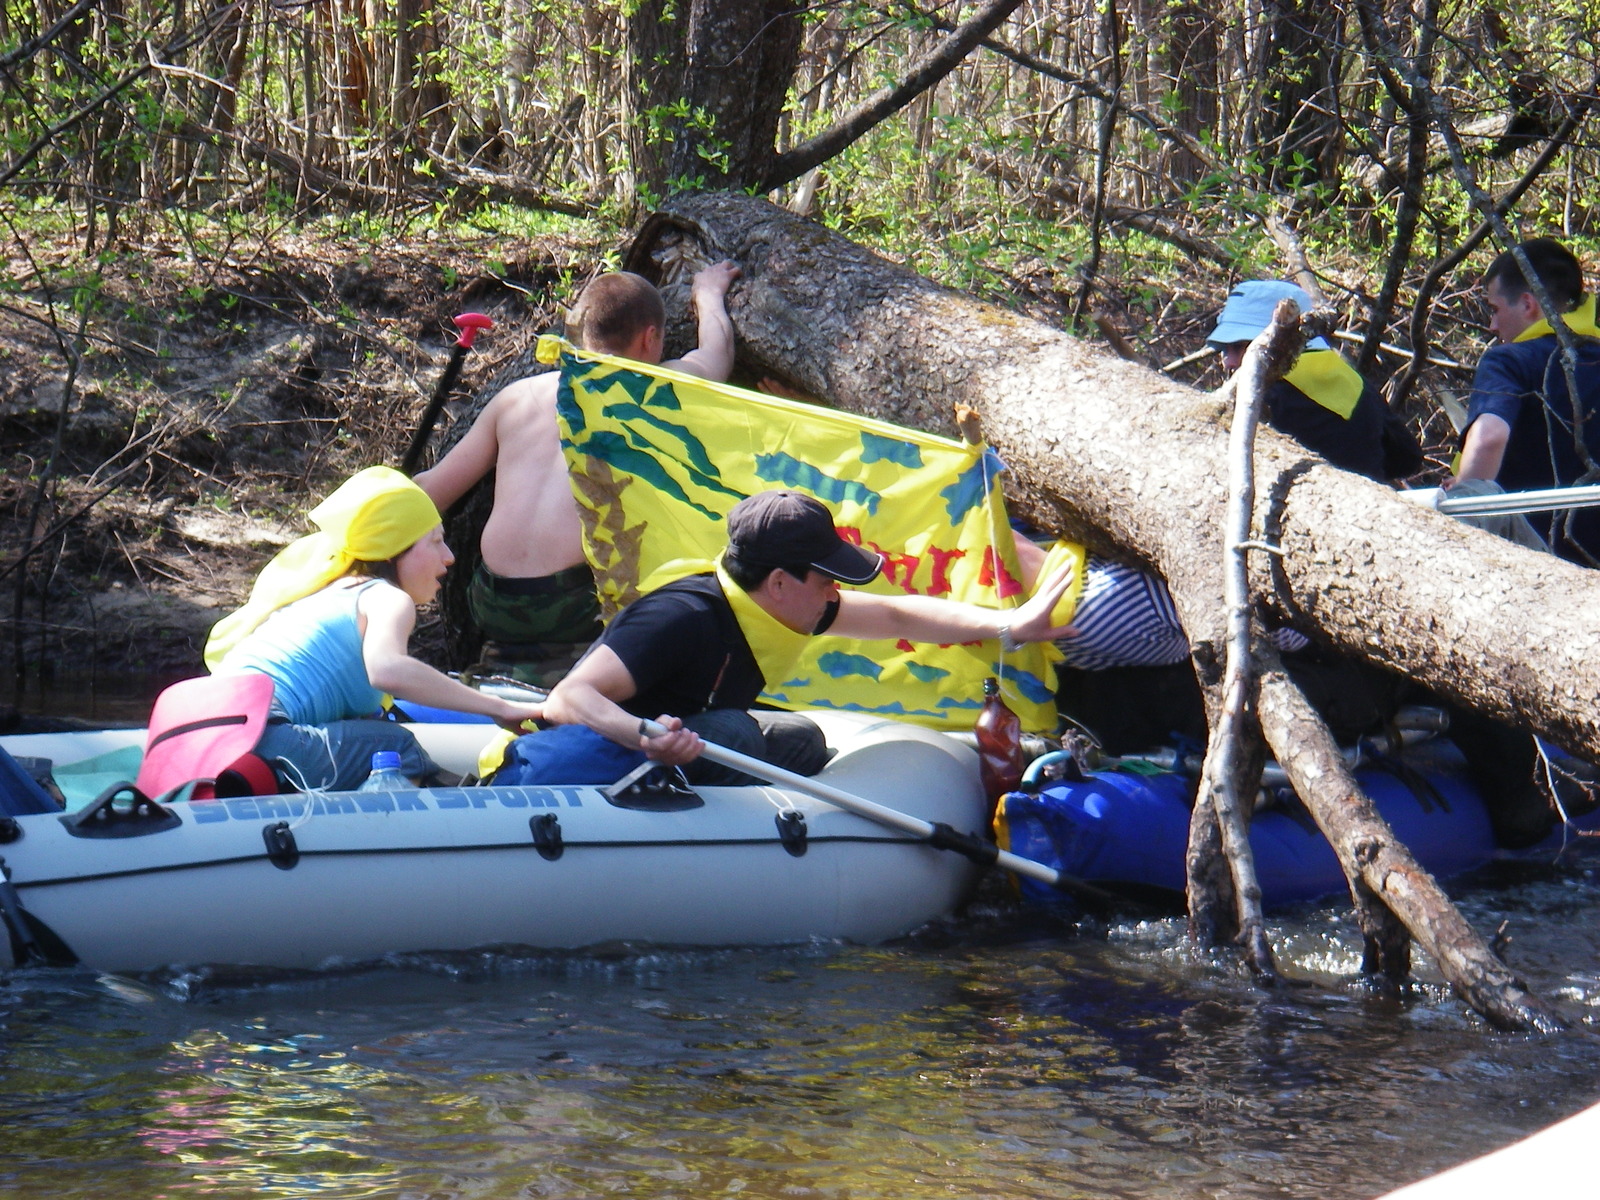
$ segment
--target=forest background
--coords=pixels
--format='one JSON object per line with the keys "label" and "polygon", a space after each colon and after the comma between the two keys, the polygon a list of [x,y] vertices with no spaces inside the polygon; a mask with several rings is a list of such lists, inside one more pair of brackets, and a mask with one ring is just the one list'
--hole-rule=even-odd
{"label": "forest background", "polygon": [[[327,488],[355,467],[399,459],[449,353],[458,311],[487,311],[499,324],[469,360],[461,394],[479,397],[525,368],[527,347],[594,273],[613,267],[654,201],[682,187],[738,188],[767,196],[937,280],[1050,322],[1200,387],[1223,381],[1202,340],[1235,281],[1308,271],[1341,320],[1341,347],[1419,431],[1438,471],[1449,457],[1472,367],[1488,338],[1475,281],[1503,238],[1557,234],[1600,270],[1593,199],[1600,16],[1581,0],[1239,2],[1024,0],[948,3],[625,0],[316,0],[306,3],[0,2],[0,456],[0,672],[17,707],[36,708],[77,672],[135,674],[149,688],[196,671],[203,634]],[[458,400],[437,442],[470,419],[475,405]]]}

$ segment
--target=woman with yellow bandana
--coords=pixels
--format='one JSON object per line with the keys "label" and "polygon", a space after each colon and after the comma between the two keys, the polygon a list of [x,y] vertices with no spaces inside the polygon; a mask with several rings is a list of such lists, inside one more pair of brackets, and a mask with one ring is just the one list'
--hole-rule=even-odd
{"label": "woman with yellow bandana", "polygon": [[309,514],[319,531],[290,544],[261,571],[246,605],[214,626],[204,656],[213,674],[263,673],[275,681],[269,725],[256,749],[291,786],[346,791],[363,782],[375,751],[399,751],[405,775],[423,781],[439,770],[404,726],[380,718],[387,694],[421,704],[486,715],[513,728],[542,715],[538,705],[513,703],[471,689],[408,655],[417,606],[432,602],[454,557],[444,540],[440,516],[431,499],[405,475],[385,466],[357,472]]}

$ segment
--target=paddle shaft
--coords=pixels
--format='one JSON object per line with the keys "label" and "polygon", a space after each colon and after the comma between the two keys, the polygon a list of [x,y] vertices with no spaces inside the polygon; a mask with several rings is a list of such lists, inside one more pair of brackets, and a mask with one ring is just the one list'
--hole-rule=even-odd
{"label": "paddle shaft", "polygon": [[1438,511],[1455,516],[1495,516],[1596,506],[1600,504],[1600,486],[1590,486],[1544,489],[1476,496],[1451,497],[1447,495],[1439,500],[1436,506]]}
{"label": "paddle shaft", "polygon": [[401,462],[400,471],[409,476],[415,472],[439,414],[460,375],[465,356],[470,350],[479,330],[493,327],[492,319],[481,313],[464,313],[453,319],[460,333],[451,355]]}
{"label": "paddle shaft", "polygon": [[[827,784],[707,741],[701,753],[711,761],[813,796],[872,821],[928,841],[942,849],[952,849],[1055,887],[1077,889],[1102,895],[1098,890],[1048,866],[959,834],[952,839],[952,830],[852,794]],[[657,722],[641,719],[639,728],[642,735],[650,737],[661,736],[669,732]]]}

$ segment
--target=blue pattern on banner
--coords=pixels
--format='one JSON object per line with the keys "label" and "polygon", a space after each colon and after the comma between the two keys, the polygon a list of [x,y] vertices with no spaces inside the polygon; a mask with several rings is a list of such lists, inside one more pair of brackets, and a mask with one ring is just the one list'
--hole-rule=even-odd
{"label": "blue pattern on banner", "polygon": [[619,387],[636,402],[643,402],[656,380],[652,377],[636,372],[618,369],[602,370],[592,372],[578,381],[591,393],[596,395],[615,386]]}
{"label": "blue pattern on banner", "polygon": [[[626,444],[621,436],[613,432],[601,430],[574,446],[582,454],[605,461],[615,468],[639,478],[710,519],[720,520],[722,515],[692,500],[662,468],[654,455]],[[716,481],[696,479],[706,488],[729,495],[740,495]]]}
{"label": "blue pattern on banner", "polygon": [[959,525],[969,512],[983,504],[995,478],[1005,469],[1003,462],[990,450],[986,449],[976,462],[961,474],[953,484],[941,490],[940,497],[945,500],[951,525]]}
{"label": "blue pattern on banner", "polygon": [[834,651],[828,651],[819,656],[818,667],[831,678],[839,678],[849,675],[865,676],[875,680],[880,677],[882,669],[878,663],[866,656]]}
{"label": "blue pattern on banner", "polygon": [[1035,703],[1043,703],[1054,699],[1054,691],[1036,674],[1010,665],[997,662],[993,666],[993,672],[997,679],[1010,683],[1028,700]]}
{"label": "blue pattern on banner", "polygon": [[890,438],[864,431],[861,435],[861,460],[864,465],[880,461],[887,461],[909,469],[920,469],[923,465],[920,447],[913,443],[900,439]]}
{"label": "blue pattern on banner", "polygon": [[906,668],[911,675],[920,682],[929,683],[948,676],[951,672],[947,669],[913,662],[906,662]]}
{"label": "blue pattern on banner", "polygon": [[876,515],[881,498],[880,494],[858,482],[840,480],[826,475],[813,465],[803,462],[785,453],[780,452],[772,455],[757,455],[755,462],[756,475],[762,480],[805,489],[831,507],[849,501],[866,509],[869,515]]}
{"label": "blue pattern on banner", "polygon": [[902,716],[915,715],[931,717],[939,717],[941,713],[924,709],[909,709],[897,701],[884,705],[871,706],[853,702],[845,703],[835,703],[819,697],[811,702],[810,707],[840,711],[877,714],[889,716]]}
{"label": "blue pattern on banner", "polygon": [[673,384],[663,380],[654,392],[647,392],[644,402],[647,407],[673,411],[681,411],[682,406]]}
{"label": "blue pattern on banner", "polygon": [[[569,427],[571,437],[576,438],[585,432],[587,428],[586,421],[580,405],[576,401],[569,375],[563,370],[558,384],[557,405],[558,415]],[[572,445],[571,439],[564,439],[564,445]]]}
{"label": "blue pattern on banner", "polygon": [[[635,420],[681,442],[683,446],[682,457],[702,476],[720,478],[720,472],[710,458],[702,442],[681,424],[675,424],[656,416],[639,404],[606,404],[601,415],[623,422]],[[658,449],[655,445],[640,435],[637,430],[629,427],[629,435],[641,448]]]}

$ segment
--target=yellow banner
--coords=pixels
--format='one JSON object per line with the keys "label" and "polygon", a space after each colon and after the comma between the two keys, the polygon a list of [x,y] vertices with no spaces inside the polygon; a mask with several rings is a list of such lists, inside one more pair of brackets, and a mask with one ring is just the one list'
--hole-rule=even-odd
{"label": "yellow banner", "polygon": [[[846,413],[778,398],[623,359],[579,351],[549,336],[539,346],[540,361],[561,364],[558,410],[563,446],[584,525],[585,551],[595,572],[607,617],[641,593],[705,570],[726,545],[725,514],[748,494],[780,487],[812,494],[831,510],[841,535],[884,555],[884,570],[869,591],[940,596],[996,608],[1014,607],[1024,598],[1015,548],[996,476],[1002,467],[987,449]],[[770,680],[763,700],[782,708],[829,708],[879,714],[947,730],[970,730],[981,703],[983,679],[993,675],[1027,731],[1052,732],[1056,727],[1054,663],[1061,655],[1048,643],[1004,654],[996,641],[950,646],[822,637],[812,638],[790,678]]]}

